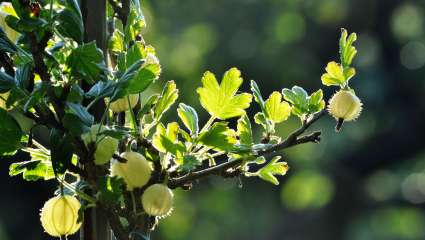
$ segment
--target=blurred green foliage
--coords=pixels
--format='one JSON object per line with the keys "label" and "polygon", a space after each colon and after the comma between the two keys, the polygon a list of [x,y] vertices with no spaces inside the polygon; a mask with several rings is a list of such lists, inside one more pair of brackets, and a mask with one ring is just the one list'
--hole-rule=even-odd
{"label": "blurred green foliage", "polygon": [[[200,77],[205,70],[220,73],[234,66],[242,70],[244,79],[254,79],[262,89],[264,96],[269,96],[273,89],[289,88],[295,85],[305,86],[308,92],[320,86],[320,77],[327,62],[336,58],[336,44],[342,27],[358,33],[358,55],[353,64],[359,69],[353,85],[365,105],[363,115],[353,124],[347,124],[340,135],[333,134],[333,119],[322,119],[316,127],[324,130],[321,143],[317,145],[303,145],[285,152],[283,160],[289,163],[290,169],[286,176],[279,178],[281,190],[266,182],[246,180],[241,184],[238,179],[223,180],[214,178],[205,181],[189,193],[182,191],[176,192],[176,206],[172,215],[161,222],[153,239],[175,240],[280,239],[302,240],[306,239],[383,240],[419,240],[425,238],[425,125],[425,78],[425,41],[424,22],[425,6],[423,1],[369,0],[191,0],[182,1],[162,0],[158,1],[143,1],[148,27],[144,36],[157,50],[163,69],[162,81],[156,87],[156,92],[165,81],[174,79],[181,92],[179,100],[201,110],[194,90],[201,86]],[[5,232],[0,226],[0,239],[11,240],[19,233],[16,226],[22,225],[23,220],[13,216],[11,210],[1,210],[0,219],[7,227]],[[292,118],[277,127],[278,134],[284,136],[299,125],[298,119]],[[3,199],[7,203],[26,204],[23,191],[15,192],[15,196]],[[36,236],[42,230],[35,224],[30,233]],[[200,111],[200,120],[206,122],[207,113]],[[36,208],[28,207],[26,214],[33,214]],[[323,94],[327,100],[333,92],[327,91]],[[242,89],[247,90],[249,81],[245,81]],[[165,116],[174,121],[176,116]],[[260,137],[257,130],[253,136]],[[35,222],[38,216],[32,216]]]}

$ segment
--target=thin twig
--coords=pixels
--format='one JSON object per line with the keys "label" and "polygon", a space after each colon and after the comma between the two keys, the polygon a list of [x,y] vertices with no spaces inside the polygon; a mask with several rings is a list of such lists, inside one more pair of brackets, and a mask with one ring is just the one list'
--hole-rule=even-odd
{"label": "thin twig", "polygon": [[[258,157],[267,155],[297,145],[309,142],[316,142],[320,141],[320,132],[318,131],[308,135],[299,137],[302,134],[317,120],[324,115],[325,111],[321,111],[314,115],[306,121],[305,121],[303,125],[292,133],[283,141],[267,149],[260,151],[256,154],[254,156]],[[200,170],[189,173],[183,176],[172,179],[169,180],[168,186],[173,189],[184,185],[205,176],[211,175],[215,175],[225,173],[230,169],[239,166],[244,162],[245,158],[239,158],[234,160],[223,163],[215,166]]]}

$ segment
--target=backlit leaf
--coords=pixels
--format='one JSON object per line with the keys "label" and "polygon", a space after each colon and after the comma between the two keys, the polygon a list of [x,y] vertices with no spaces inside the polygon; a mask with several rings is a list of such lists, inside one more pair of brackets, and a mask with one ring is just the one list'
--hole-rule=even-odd
{"label": "backlit leaf", "polygon": [[213,73],[209,72],[205,73],[202,79],[203,87],[197,89],[200,99],[201,105],[213,116],[222,120],[240,116],[245,114],[245,109],[248,108],[251,102],[252,98],[251,94],[246,93],[236,94],[243,80],[240,75],[241,75],[240,71],[233,67],[224,74],[221,84],[219,85]]}

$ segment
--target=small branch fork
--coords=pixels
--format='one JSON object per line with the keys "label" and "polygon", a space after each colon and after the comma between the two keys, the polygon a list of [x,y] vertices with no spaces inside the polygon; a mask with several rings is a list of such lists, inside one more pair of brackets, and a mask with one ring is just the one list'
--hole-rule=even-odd
{"label": "small branch fork", "polygon": [[[302,126],[290,134],[286,139],[279,143],[274,145],[267,149],[258,152],[253,156],[256,157],[265,156],[282,150],[294,146],[310,142],[317,143],[321,140],[320,139],[321,131],[316,131],[310,134],[301,136],[311,125],[324,115],[325,111],[323,110],[319,112],[312,116],[303,123]],[[245,158],[240,158],[230,161],[211,167],[189,173],[183,176],[174,178],[169,180],[168,185],[172,189],[176,188],[181,187],[203,177],[210,175],[225,175],[228,170],[241,166],[244,162]]]}

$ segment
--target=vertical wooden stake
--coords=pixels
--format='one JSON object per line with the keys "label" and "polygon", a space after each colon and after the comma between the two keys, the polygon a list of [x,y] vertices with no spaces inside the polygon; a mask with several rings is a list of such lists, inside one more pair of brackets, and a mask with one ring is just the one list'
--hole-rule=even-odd
{"label": "vertical wooden stake", "polygon": [[[97,47],[103,50],[105,58],[106,57],[107,45],[107,35],[106,12],[106,0],[81,0],[80,5],[84,23],[84,41],[87,42],[96,41]],[[106,218],[102,213],[93,208],[88,210],[84,213],[85,219],[84,223],[81,229],[80,236],[81,240],[112,240],[111,231]],[[91,112],[98,122],[101,118],[105,108],[103,101],[98,101]],[[91,86],[83,82],[82,87],[86,92]]]}

